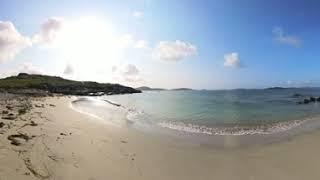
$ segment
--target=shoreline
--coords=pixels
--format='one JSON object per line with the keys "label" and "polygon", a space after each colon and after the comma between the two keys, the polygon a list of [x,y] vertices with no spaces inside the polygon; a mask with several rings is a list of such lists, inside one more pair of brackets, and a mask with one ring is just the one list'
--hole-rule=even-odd
{"label": "shoreline", "polygon": [[[301,135],[315,131],[320,128],[320,123],[317,122],[320,118],[320,115],[312,115],[302,119],[294,120],[289,120],[281,122],[275,122],[260,124],[251,124],[233,125],[229,124],[225,125],[220,125],[212,127],[208,127],[204,125],[188,124],[181,122],[175,123],[167,122],[163,122],[150,124],[146,124],[137,120],[132,121],[128,116],[132,113],[130,109],[120,104],[104,99],[103,100],[87,98],[81,98],[71,102],[71,106],[76,110],[100,119],[107,123],[121,127],[122,126],[128,126],[125,122],[130,121],[130,128],[132,128],[147,134],[154,134],[170,138],[177,138],[181,141],[190,142],[197,144],[201,143],[211,146],[220,147],[224,147],[224,138],[234,136],[233,138],[238,142],[238,146],[248,146],[258,144],[264,144],[277,143]],[[121,117],[123,122],[110,123],[105,119],[103,117],[104,113],[97,114],[100,102],[105,103],[107,103],[104,110],[109,109],[108,104],[120,110],[127,114],[126,117]],[[75,103],[82,102],[87,103],[82,106],[90,106],[93,103],[92,107],[87,110],[81,110],[81,106],[77,107]],[[107,115],[111,111],[106,111]],[[99,101],[98,105],[94,104]]]}
{"label": "shoreline", "polygon": [[[210,179],[235,180],[260,179],[264,180],[275,179],[293,180],[304,179],[319,179],[320,175],[318,168],[320,164],[320,158],[317,154],[320,147],[320,131],[314,131],[278,143],[239,147],[234,136],[227,136],[223,140],[226,148],[217,148],[201,142],[196,144],[185,141],[179,141],[179,137],[175,138],[165,138],[156,134],[148,134],[127,126],[119,127],[108,124],[89,116],[73,110],[69,106],[72,99],[63,96],[56,97],[35,98],[31,100],[33,108],[28,112],[15,120],[0,120],[6,123],[4,131],[0,136],[0,177],[7,179],[27,180],[44,179],[59,179],[63,180],[74,179],[87,180],[114,179],[118,180],[131,179],[135,180],[164,179],[173,180]],[[7,137],[19,133],[32,137],[27,141],[18,138],[22,145],[16,146],[11,144]],[[32,120],[37,126],[28,125]],[[110,114],[110,118],[117,118]]]}

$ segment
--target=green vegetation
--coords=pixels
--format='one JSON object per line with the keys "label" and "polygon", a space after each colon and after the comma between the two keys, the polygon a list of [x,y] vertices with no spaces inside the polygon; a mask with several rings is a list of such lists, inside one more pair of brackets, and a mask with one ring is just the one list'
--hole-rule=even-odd
{"label": "green vegetation", "polygon": [[117,84],[104,83],[100,83],[88,81],[76,81],[64,79],[60,77],[51,76],[43,75],[30,75],[25,73],[21,73],[17,76],[13,76],[2,79],[0,79],[0,89],[7,91],[14,92],[25,90],[39,90],[48,92],[53,93],[59,93],[69,95],[93,95],[114,94],[137,93],[139,93],[142,91],[128,87]]}

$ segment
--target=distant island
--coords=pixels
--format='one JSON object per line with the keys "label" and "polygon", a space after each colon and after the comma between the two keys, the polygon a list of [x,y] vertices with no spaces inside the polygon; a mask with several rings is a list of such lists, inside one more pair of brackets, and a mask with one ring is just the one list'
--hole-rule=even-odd
{"label": "distant island", "polygon": [[186,88],[175,88],[177,89],[172,89],[170,90],[177,91],[187,91],[192,90],[194,89]]}
{"label": "distant island", "polygon": [[167,90],[174,91],[185,91],[192,90],[194,89],[186,88],[179,88],[171,89],[157,88],[153,88],[146,86],[143,86],[136,88],[137,90],[146,91],[163,91]]}
{"label": "distant island", "polygon": [[141,86],[141,87],[136,88],[137,90],[146,91],[162,91],[167,89],[159,88],[153,88],[145,86]]}
{"label": "distant island", "polygon": [[137,93],[141,93],[141,90],[139,90],[129,87],[118,84],[104,83],[100,83],[89,81],[78,81],[70,80],[55,76],[41,75],[33,74],[21,73],[16,76],[7,77],[7,78],[0,79],[0,90],[5,92],[26,94],[55,93],[67,95],[81,95],[92,96],[105,95],[120,94]]}
{"label": "distant island", "polygon": [[271,87],[267,88],[264,89],[268,90],[279,90],[286,89],[290,89],[292,88],[282,87]]}

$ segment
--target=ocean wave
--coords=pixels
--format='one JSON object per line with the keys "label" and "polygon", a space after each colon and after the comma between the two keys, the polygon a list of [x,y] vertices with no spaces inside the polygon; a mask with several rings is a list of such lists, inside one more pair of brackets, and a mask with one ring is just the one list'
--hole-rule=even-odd
{"label": "ocean wave", "polygon": [[143,114],[144,114],[144,112],[140,110],[138,110],[135,108],[126,108],[127,112],[127,116],[126,117],[128,121],[133,122],[137,122],[139,120],[139,116]]}
{"label": "ocean wave", "polygon": [[134,107],[127,107],[117,102],[105,99],[102,101],[98,99],[84,98],[79,98],[72,103],[75,103],[83,101],[108,103],[109,104],[126,111],[126,118],[129,122],[134,123],[148,123],[173,130],[190,133],[194,133],[212,135],[252,135],[259,134],[264,135],[277,133],[286,131],[299,126],[307,120],[294,120],[282,122],[266,124],[258,125],[244,126],[246,125],[237,125],[231,126],[233,125],[214,127],[210,127],[203,125],[199,125],[192,123],[188,123],[173,121],[167,121],[169,120],[159,122],[155,120],[151,122],[145,119],[154,119],[147,115],[143,110],[138,109]]}
{"label": "ocean wave", "polygon": [[164,128],[166,128],[179,131],[191,133],[198,133],[210,135],[252,135],[259,134],[264,135],[277,133],[286,131],[299,126],[305,121],[302,120],[291,120],[293,121],[281,122],[277,123],[260,125],[248,126],[243,126],[221,127],[210,127],[199,125],[189,123],[177,122],[162,122],[158,123],[158,125]]}

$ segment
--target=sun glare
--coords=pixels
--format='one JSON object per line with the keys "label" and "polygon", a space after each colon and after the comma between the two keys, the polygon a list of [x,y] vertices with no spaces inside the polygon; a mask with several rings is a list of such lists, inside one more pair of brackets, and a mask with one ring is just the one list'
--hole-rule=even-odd
{"label": "sun glare", "polygon": [[63,29],[60,33],[56,43],[62,50],[68,61],[75,65],[84,67],[88,68],[94,66],[94,64],[99,64],[99,66],[111,66],[112,63],[118,59],[121,54],[120,51],[121,49],[118,43],[118,39],[114,32],[113,26],[99,19],[94,17],[81,18],[81,19],[66,23],[65,27]]}

